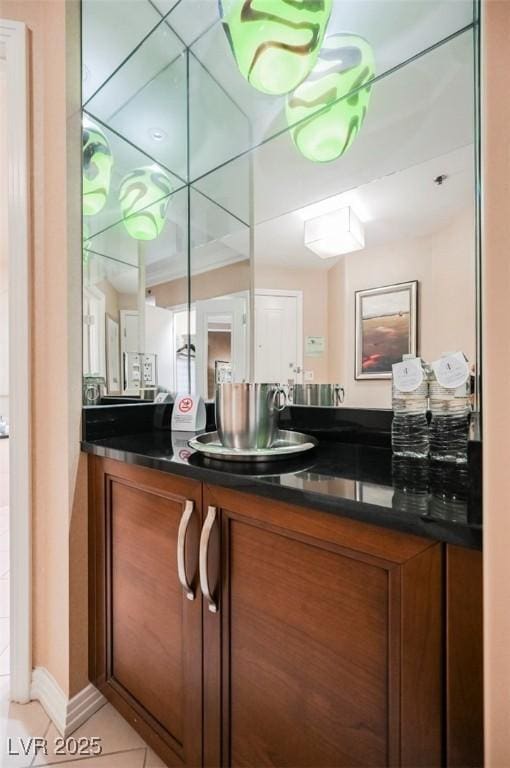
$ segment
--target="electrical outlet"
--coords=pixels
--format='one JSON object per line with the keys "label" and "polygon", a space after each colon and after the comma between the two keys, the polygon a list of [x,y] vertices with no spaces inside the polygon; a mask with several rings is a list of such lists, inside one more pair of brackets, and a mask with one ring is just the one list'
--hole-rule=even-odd
{"label": "electrical outlet", "polygon": [[314,371],[312,370],[305,370],[304,374],[304,378],[305,382],[310,382],[314,380]]}

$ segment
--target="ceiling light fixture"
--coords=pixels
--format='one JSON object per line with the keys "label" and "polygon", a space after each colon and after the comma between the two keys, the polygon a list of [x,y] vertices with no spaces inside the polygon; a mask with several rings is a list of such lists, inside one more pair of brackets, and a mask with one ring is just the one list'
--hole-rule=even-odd
{"label": "ceiling light fixture", "polygon": [[350,206],[304,221],[304,234],[305,246],[324,259],[330,258],[351,252],[363,249],[365,245],[364,231],[363,226]]}
{"label": "ceiling light fixture", "polygon": [[159,142],[164,140],[167,136],[166,132],[163,130],[159,128],[151,128],[149,132],[150,137],[155,141]]}
{"label": "ceiling light fixture", "polygon": [[315,64],[331,14],[332,0],[309,0],[305,2],[291,2],[287,0],[272,0],[253,7],[254,3],[243,0],[220,0],[220,9],[224,30],[241,74],[257,90],[273,95],[287,94],[306,78]]}
{"label": "ceiling light fixture", "polygon": [[371,45],[361,36],[340,33],[328,36],[324,42],[315,66],[308,78],[287,96],[286,115],[294,144],[304,157],[314,162],[330,162],[342,156],[350,147],[360,131],[369,106],[371,88],[370,83],[375,73],[374,54]]}
{"label": "ceiling light fixture", "polygon": [[84,216],[90,216],[95,215],[103,209],[106,203],[110,189],[111,173],[113,158],[109,143],[105,132],[97,125],[87,118],[84,118],[82,131],[83,143],[82,149],[83,155],[82,200]]}
{"label": "ceiling light fixture", "polygon": [[119,200],[125,228],[130,236],[137,240],[155,240],[161,233],[166,223],[166,214],[172,191],[170,177],[157,166],[153,165],[136,169],[126,175],[121,182],[119,190]]}

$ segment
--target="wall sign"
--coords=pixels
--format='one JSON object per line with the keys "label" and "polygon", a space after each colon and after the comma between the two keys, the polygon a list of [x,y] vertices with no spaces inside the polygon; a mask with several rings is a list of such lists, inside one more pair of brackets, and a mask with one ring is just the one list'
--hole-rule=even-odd
{"label": "wall sign", "polygon": [[189,394],[178,395],[175,401],[173,409],[171,427],[172,431],[192,431],[197,432],[205,429],[206,423],[206,411],[204,402],[202,398],[198,396]]}
{"label": "wall sign", "polygon": [[316,356],[323,355],[326,349],[326,344],[324,336],[305,336],[305,355],[310,356]]}

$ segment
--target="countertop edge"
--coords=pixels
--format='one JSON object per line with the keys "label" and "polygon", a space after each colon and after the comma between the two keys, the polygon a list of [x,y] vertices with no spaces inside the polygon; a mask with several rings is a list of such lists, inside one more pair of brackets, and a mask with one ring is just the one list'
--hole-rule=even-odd
{"label": "countertop edge", "polygon": [[267,483],[262,479],[225,472],[206,467],[197,467],[192,465],[100,445],[92,441],[82,441],[81,448],[84,453],[174,474],[267,498],[277,498],[281,501],[307,509],[313,509],[407,534],[419,536],[439,542],[461,546],[472,549],[482,549],[482,527],[465,525],[461,527],[456,523],[434,519],[415,518],[407,521],[387,507],[375,505],[364,501],[327,497],[322,494]]}

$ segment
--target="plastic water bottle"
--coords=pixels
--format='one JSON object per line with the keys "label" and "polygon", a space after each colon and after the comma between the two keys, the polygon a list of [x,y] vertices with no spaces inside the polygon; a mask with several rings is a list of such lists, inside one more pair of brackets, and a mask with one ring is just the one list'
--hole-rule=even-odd
{"label": "plastic water bottle", "polygon": [[[430,431],[430,455],[433,460],[457,463],[466,463],[469,431],[469,417],[471,409],[470,396],[470,382],[469,377],[464,384],[454,387],[447,387],[440,384],[434,374],[429,386],[431,418]],[[445,355],[442,359],[447,359],[451,355]]]}
{"label": "plastic water bottle", "polygon": [[432,417],[430,427],[430,455],[433,460],[461,463],[467,463],[467,454],[469,427],[470,401],[468,397],[445,396],[440,400],[437,396],[431,397],[430,404]]}
{"label": "plastic water bottle", "polygon": [[422,516],[428,513],[429,498],[428,487],[429,463],[426,458],[420,461],[399,456],[393,456],[392,463],[392,475],[394,490],[392,502],[392,508],[402,513]]}
{"label": "plastic water bottle", "polygon": [[431,421],[430,426],[430,457],[436,461],[448,461],[464,465],[467,461],[467,452],[469,433],[469,415],[471,411],[471,398],[469,368],[465,356],[460,352],[450,352],[432,364],[434,372],[429,385]]}
{"label": "plastic water bottle", "polygon": [[391,434],[393,453],[397,456],[416,458],[426,458],[429,454],[429,430],[427,416],[428,374],[420,359],[416,358],[412,355],[403,355],[403,363],[413,360],[413,367],[415,371],[421,369],[421,377],[418,375],[418,385],[412,390],[402,391],[394,374],[392,390],[393,417]]}
{"label": "plastic water bottle", "polygon": [[431,465],[430,476],[430,486],[431,496],[429,514],[431,518],[447,520],[453,522],[460,522],[466,524],[468,520],[468,502],[469,470],[465,464],[442,463],[435,462]]}

